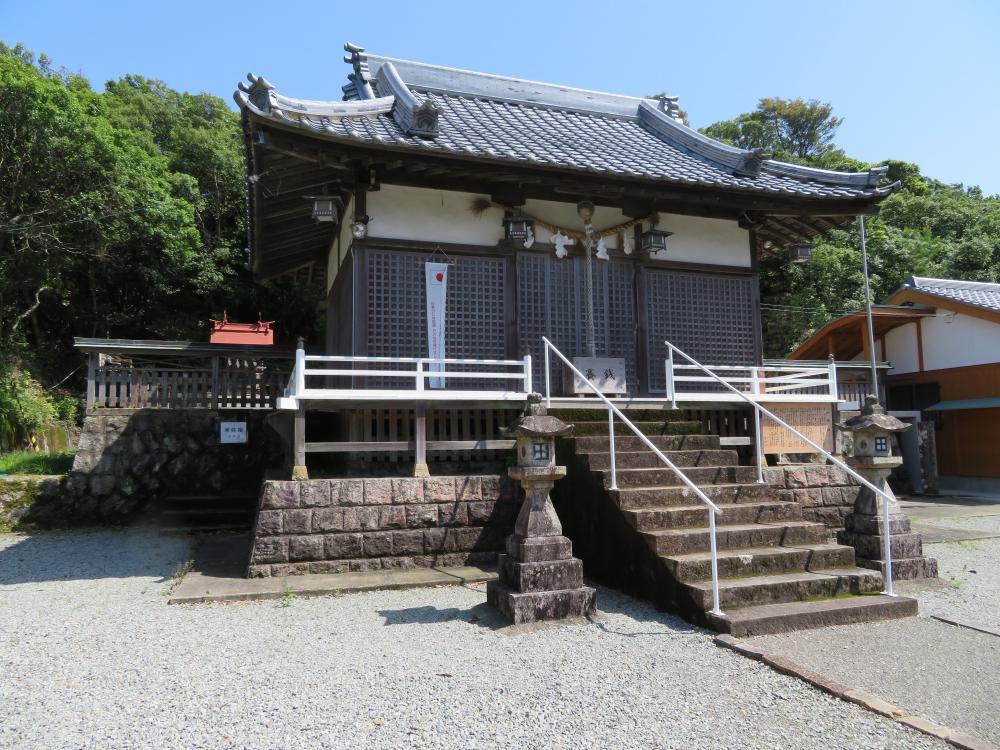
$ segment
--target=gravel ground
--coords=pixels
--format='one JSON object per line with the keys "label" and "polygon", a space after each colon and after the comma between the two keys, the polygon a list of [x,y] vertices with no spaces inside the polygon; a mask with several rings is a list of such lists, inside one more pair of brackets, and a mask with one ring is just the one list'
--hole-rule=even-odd
{"label": "gravel ground", "polygon": [[[1000,627],[1000,538],[924,545],[925,554],[938,559],[940,581],[900,582],[899,593],[919,598],[921,617],[868,625],[851,625],[753,639],[755,643],[851,685],[867,690],[911,711],[1000,745],[1000,717],[995,708],[1000,688],[1000,637],[945,624],[929,618],[932,613],[972,624]],[[938,525],[982,531],[1000,530],[1000,516],[939,519]]]}
{"label": "gravel ground", "polygon": [[165,594],[173,569],[191,555],[185,541],[136,532],[92,532],[72,535],[0,536],[0,746],[24,748],[245,747],[510,748],[945,748],[945,744],[828,695],[711,643],[710,635],[624,596],[600,589],[598,622],[533,629],[500,628],[481,587],[456,587],[226,605],[167,606]]}
{"label": "gravel ground", "polygon": [[938,560],[940,581],[945,585],[922,590],[918,588],[910,589],[908,583],[899,590],[907,595],[918,596],[922,615],[933,614],[951,618],[969,624],[1000,628],[1000,539],[979,540],[925,545],[925,554]]}
{"label": "gravel ground", "polygon": [[941,517],[932,519],[921,519],[920,523],[945,527],[966,529],[976,531],[1000,533],[1000,514],[992,514],[994,515]]}

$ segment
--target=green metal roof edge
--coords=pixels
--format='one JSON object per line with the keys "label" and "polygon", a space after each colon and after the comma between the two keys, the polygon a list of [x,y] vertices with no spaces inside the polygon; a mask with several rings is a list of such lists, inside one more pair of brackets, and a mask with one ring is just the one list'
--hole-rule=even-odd
{"label": "green metal roof edge", "polygon": [[84,352],[163,353],[198,356],[227,353],[236,354],[258,354],[278,358],[292,358],[295,350],[284,347],[234,344],[213,344],[205,342],[158,340],[143,340],[75,337],[74,347]]}
{"label": "green metal roof edge", "polygon": [[1000,408],[1000,396],[989,397],[959,400],[942,401],[924,409],[924,411],[943,411],[964,410],[981,409]]}

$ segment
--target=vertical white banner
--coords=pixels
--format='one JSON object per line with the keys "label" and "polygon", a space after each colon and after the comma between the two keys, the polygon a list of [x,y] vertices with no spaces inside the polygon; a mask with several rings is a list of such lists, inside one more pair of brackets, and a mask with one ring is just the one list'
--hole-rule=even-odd
{"label": "vertical white banner", "polygon": [[[427,328],[428,340],[428,357],[434,359],[443,359],[445,355],[445,313],[447,280],[449,263],[425,262]],[[445,377],[429,378],[429,388],[445,388]],[[441,372],[445,367],[440,364],[432,364],[428,367],[430,372]]]}

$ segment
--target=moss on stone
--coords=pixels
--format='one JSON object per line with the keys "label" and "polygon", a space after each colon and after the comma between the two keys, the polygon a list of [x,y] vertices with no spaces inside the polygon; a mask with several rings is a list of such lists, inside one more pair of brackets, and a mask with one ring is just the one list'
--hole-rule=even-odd
{"label": "moss on stone", "polygon": [[58,484],[62,477],[47,475],[16,475],[0,478],[0,532],[7,532],[23,530],[32,526],[28,520],[32,507]]}

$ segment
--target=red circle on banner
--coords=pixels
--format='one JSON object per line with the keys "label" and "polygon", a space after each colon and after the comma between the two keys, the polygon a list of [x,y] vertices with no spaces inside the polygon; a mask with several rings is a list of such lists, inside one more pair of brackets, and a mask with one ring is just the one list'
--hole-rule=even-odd
{"label": "red circle on banner", "polygon": [[443,282],[444,276],[444,274],[440,272],[439,271],[436,275],[436,280],[439,282]]}

